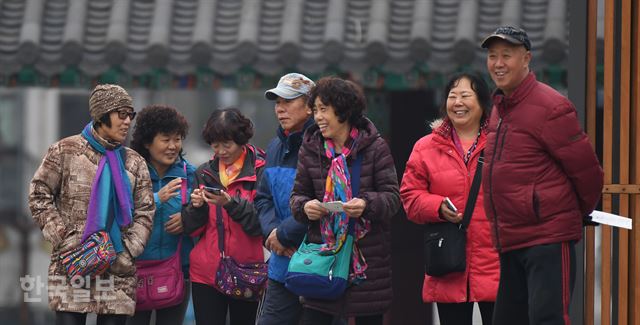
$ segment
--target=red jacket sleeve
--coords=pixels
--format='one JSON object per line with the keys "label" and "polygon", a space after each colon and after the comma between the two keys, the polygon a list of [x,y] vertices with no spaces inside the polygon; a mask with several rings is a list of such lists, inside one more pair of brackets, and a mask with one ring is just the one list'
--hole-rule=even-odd
{"label": "red jacket sleeve", "polygon": [[581,213],[585,216],[591,213],[599,201],[601,196],[603,185],[603,172],[596,155],[587,136],[580,126],[575,109],[570,102],[565,102],[552,109],[542,128],[540,137],[549,153],[562,167],[567,176],[573,184],[580,206]]}
{"label": "red jacket sleeve", "polygon": [[406,167],[402,180],[400,191],[401,199],[409,220],[415,223],[422,224],[430,222],[439,222],[443,221],[439,217],[439,209],[444,198],[443,196],[435,194],[429,192],[429,188],[430,178],[428,166],[428,160],[426,146],[429,144],[425,136],[415,144],[408,161]]}

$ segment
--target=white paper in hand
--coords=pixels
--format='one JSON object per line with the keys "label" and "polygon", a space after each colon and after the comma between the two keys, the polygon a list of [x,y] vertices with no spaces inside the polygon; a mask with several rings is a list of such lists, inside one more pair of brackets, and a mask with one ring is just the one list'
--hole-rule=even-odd
{"label": "white paper in hand", "polygon": [[321,205],[322,206],[331,212],[343,212],[343,202],[339,201],[333,201],[329,202],[322,202]]}
{"label": "white paper in hand", "polygon": [[597,210],[594,210],[591,214],[592,221],[598,222],[599,223],[626,229],[632,229],[632,219],[613,214]]}

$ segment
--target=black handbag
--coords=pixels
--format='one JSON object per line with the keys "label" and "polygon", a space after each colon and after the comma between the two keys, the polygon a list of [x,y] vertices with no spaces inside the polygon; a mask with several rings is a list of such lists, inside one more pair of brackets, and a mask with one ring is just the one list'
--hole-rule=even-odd
{"label": "black handbag", "polygon": [[429,223],[424,226],[424,245],[425,273],[431,276],[442,276],[450,273],[466,271],[466,230],[469,224],[475,205],[481,181],[482,169],[484,161],[483,156],[484,152],[482,151],[478,159],[478,163],[463,216],[463,220],[458,224],[449,222]]}

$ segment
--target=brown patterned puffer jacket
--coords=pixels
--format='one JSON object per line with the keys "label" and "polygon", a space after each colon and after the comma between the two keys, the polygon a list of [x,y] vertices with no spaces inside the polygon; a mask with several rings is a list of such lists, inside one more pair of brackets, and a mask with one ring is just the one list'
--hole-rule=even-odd
{"label": "brown patterned puffer jacket", "polygon": [[[145,160],[133,150],[126,148],[126,157],[125,168],[131,183],[134,202],[133,221],[131,225],[121,230],[125,252],[119,253],[116,261],[107,272],[100,277],[101,282],[91,281],[86,291],[79,281],[73,284],[66,282],[65,272],[59,260],[59,255],[79,245],[84,230],[92,183],[101,157],[81,135],[76,135],[61,140],[50,147],[30,184],[29,204],[34,220],[42,230],[44,238],[51,243],[53,248],[48,274],[48,292],[50,308],[55,311],[106,314],[119,314],[134,315],[136,303],[135,299],[137,282],[135,271],[134,258],[142,253],[150,234],[155,208],[150,178]],[[93,135],[106,149],[111,149],[115,146],[100,138],[94,130]]]}
{"label": "brown patterned puffer jacket", "polygon": [[[373,123],[367,120],[366,126],[360,130],[354,149],[347,158],[348,167],[351,167],[357,156],[362,154],[362,161],[359,192],[356,196],[366,201],[366,207],[361,217],[371,221],[371,231],[357,243],[369,267],[365,273],[367,277],[362,283],[350,287],[340,299],[332,301],[304,299],[305,307],[336,315],[347,316],[358,316],[382,314],[388,309],[392,301],[391,264],[391,219],[400,208],[400,201],[398,181],[393,159],[387,144],[379,135]],[[309,221],[303,209],[305,203],[313,199],[323,200],[330,160],[324,155],[323,138],[317,125],[313,125],[306,132],[299,154],[296,178],[290,201],[292,213],[296,220],[309,225],[307,237],[311,242],[322,242],[318,221]]]}

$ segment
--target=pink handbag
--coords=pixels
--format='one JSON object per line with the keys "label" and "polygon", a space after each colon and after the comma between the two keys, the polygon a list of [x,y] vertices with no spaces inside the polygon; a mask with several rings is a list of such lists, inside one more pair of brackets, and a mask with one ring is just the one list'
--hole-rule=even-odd
{"label": "pink handbag", "polygon": [[180,304],[184,298],[184,278],[181,266],[180,256],[182,239],[181,237],[175,254],[165,260],[152,260],[136,261],[138,282],[137,291],[137,298],[136,311],[142,311],[160,309]]}

